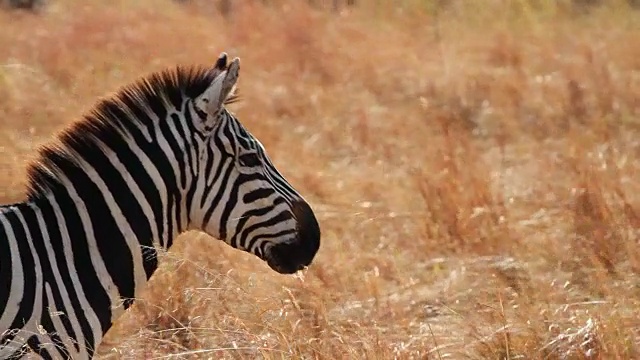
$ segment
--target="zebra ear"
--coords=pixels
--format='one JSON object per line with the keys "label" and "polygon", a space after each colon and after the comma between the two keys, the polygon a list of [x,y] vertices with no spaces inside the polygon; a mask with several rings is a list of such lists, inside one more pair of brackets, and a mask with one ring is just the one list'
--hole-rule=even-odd
{"label": "zebra ear", "polygon": [[222,52],[219,56],[214,67],[214,69],[220,71],[224,71],[227,67],[227,59],[228,57],[226,52]]}
{"label": "zebra ear", "polygon": [[222,53],[215,65],[214,71],[220,72],[215,77],[209,86],[195,101],[197,107],[202,110],[211,115],[216,114],[222,107],[226,99],[232,94],[237,82],[239,75],[239,70],[240,62],[239,58],[234,58],[225,70],[223,69],[226,65],[226,54]]}

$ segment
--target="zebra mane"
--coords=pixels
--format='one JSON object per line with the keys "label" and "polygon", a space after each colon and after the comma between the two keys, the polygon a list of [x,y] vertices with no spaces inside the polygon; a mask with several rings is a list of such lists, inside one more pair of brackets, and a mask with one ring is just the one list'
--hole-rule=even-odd
{"label": "zebra mane", "polygon": [[[172,68],[150,74],[122,87],[113,94],[98,101],[87,113],[58,133],[52,141],[39,148],[37,157],[30,162],[27,168],[27,199],[33,200],[60,186],[57,174],[62,167],[77,167],[77,154],[89,154],[93,151],[100,151],[100,142],[114,136],[120,136],[122,129],[131,128],[137,122],[145,126],[151,126],[151,119],[147,114],[154,113],[163,119],[167,112],[166,105],[171,105],[180,110],[185,97],[194,98],[203,93],[220,72],[216,67],[193,66]],[[235,90],[224,100],[224,106],[236,102],[240,99]]]}

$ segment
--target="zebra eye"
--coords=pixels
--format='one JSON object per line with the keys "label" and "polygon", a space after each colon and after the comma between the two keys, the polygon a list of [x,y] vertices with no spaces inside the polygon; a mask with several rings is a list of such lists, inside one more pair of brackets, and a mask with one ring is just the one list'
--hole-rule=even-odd
{"label": "zebra eye", "polygon": [[261,163],[260,158],[259,158],[257,153],[251,152],[253,153],[246,153],[239,156],[238,160],[241,166],[248,167],[256,167],[261,165]]}

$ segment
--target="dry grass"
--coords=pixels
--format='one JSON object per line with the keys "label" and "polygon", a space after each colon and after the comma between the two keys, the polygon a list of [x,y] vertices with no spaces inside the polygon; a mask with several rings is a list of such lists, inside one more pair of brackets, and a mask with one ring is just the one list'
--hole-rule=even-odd
{"label": "dry grass", "polygon": [[221,50],[243,59],[241,90],[244,101],[232,106],[246,126],[263,141],[276,164],[313,205],[321,223],[324,239],[315,263],[301,276],[279,276],[257,259],[200,234],[186,234],[165,258],[145,295],[113,330],[98,352],[106,357],[162,359],[178,358],[457,359],[627,359],[640,357],[640,197],[640,182],[634,180],[640,169],[640,15],[619,2],[581,12],[563,2],[487,1],[481,8],[472,2],[405,1],[403,7],[380,1],[334,14],[283,1],[264,7],[256,1],[237,2],[229,19],[222,19],[206,0],[182,6],[168,0],[121,2],[58,0],[38,15],[0,12],[0,94],[2,201],[9,202],[22,198],[25,162],[36,147],[101,97],[141,75],[177,63],[211,63]]}

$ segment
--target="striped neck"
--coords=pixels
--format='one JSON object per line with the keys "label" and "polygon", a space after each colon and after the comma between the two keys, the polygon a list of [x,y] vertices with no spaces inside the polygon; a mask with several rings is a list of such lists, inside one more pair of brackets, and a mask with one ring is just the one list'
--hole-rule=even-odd
{"label": "striped neck", "polygon": [[22,232],[16,235],[18,242],[26,237],[36,250],[40,264],[29,264],[28,269],[36,269],[32,277],[42,273],[42,280],[36,282],[36,292],[42,292],[43,308],[65,312],[71,307],[78,314],[86,314],[86,320],[81,316],[68,316],[79,321],[77,328],[69,330],[77,340],[91,348],[98,344],[117,318],[133,303],[133,299],[140,296],[150,278],[158,266],[157,253],[170,247],[175,237],[184,230],[186,222],[184,201],[185,193],[174,181],[158,181],[144,169],[138,173],[133,158],[124,156],[121,165],[130,170],[129,176],[122,176],[111,161],[105,158],[96,166],[68,171],[69,176],[59,176],[60,183],[45,194],[5,210],[7,219],[15,218],[11,224],[13,229],[22,228]]}

